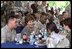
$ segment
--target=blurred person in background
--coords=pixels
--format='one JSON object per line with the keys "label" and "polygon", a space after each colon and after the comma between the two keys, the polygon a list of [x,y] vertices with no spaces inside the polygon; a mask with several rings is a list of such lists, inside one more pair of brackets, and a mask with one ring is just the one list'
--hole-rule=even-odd
{"label": "blurred person in background", "polygon": [[70,17],[67,11],[64,11],[62,14],[61,18],[60,16],[60,21],[64,20],[65,19]]}
{"label": "blurred person in background", "polygon": [[54,11],[50,10],[47,11],[48,18],[50,21],[54,21]]}
{"label": "blurred person in background", "polygon": [[33,13],[37,12],[38,10],[37,6],[38,8],[38,6],[37,2],[39,1],[35,1],[35,3],[31,5],[31,7],[33,11]]}
{"label": "blurred person in background", "polygon": [[[64,33],[63,31],[62,34],[66,34],[66,39],[67,37],[70,43],[71,41],[71,18],[67,18],[67,19],[61,21],[60,23],[62,26],[64,30],[63,29]],[[71,46],[71,45],[70,44],[70,46]]]}
{"label": "blurred person in background", "polygon": [[54,11],[56,12],[55,15],[58,19],[60,16],[60,8],[59,8]]}
{"label": "blurred person in background", "polygon": [[38,11],[46,13],[46,1],[42,1],[42,4],[37,7],[38,9]]}
{"label": "blurred person in background", "polygon": [[3,13],[5,13],[2,9],[1,11],[1,28],[5,26],[6,24],[5,14]]}

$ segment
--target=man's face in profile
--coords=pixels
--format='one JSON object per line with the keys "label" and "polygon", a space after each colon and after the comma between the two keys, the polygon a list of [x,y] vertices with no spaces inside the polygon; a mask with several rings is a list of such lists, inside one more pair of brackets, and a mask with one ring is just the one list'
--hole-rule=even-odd
{"label": "man's face in profile", "polygon": [[16,28],[17,24],[17,19],[15,18],[10,20],[10,24],[12,25],[12,28]]}

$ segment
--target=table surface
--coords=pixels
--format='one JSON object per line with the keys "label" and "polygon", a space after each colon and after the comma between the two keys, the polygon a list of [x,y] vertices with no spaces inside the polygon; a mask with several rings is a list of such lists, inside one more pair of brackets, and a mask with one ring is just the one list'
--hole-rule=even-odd
{"label": "table surface", "polygon": [[46,48],[46,46],[42,46],[30,45],[29,43],[19,44],[15,42],[8,42],[1,44],[1,48]]}

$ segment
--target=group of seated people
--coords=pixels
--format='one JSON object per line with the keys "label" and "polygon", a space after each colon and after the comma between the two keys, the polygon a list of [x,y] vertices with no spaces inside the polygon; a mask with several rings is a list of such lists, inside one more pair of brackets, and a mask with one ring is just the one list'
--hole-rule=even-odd
{"label": "group of seated people", "polygon": [[[29,40],[30,38],[30,37],[33,33],[34,36],[39,35],[41,34],[42,36],[43,37],[39,36],[42,38],[37,39],[37,37],[33,38],[35,39],[35,44],[37,41],[38,45],[39,43],[42,44],[44,43],[47,46],[47,48],[68,48],[72,45],[70,45],[71,39],[71,17],[69,16],[68,15],[66,11],[62,13],[64,14],[60,15],[58,14],[54,15],[54,11],[50,10],[48,10],[47,13],[42,12],[38,11],[37,11],[33,13],[24,13],[23,15],[21,11],[16,12],[18,13],[12,12],[8,15],[8,18],[5,26],[1,28],[1,43],[5,43],[9,41],[15,41],[16,36],[17,37],[21,39],[20,40],[24,38],[24,35],[27,35]],[[44,42],[43,41],[44,39]]]}

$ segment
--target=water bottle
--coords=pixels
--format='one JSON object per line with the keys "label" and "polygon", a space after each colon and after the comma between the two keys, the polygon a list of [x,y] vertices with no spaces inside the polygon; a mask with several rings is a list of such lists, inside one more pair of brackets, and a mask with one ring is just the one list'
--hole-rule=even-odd
{"label": "water bottle", "polygon": [[21,38],[19,37],[21,37],[20,34],[16,34],[16,38],[15,36],[16,45],[17,43],[18,45]]}
{"label": "water bottle", "polygon": [[40,31],[41,34],[44,35],[45,28],[42,28]]}
{"label": "water bottle", "polygon": [[22,44],[23,43],[23,39],[20,39],[19,44]]}
{"label": "water bottle", "polygon": [[47,37],[47,30],[45,28],[44,34],[44,38],[46,41]]}
{"label": "water bottle", "polygon": [[30,44],[33,45],[35,41],[34,35],[35,34],[31,33],[30,38]]}

